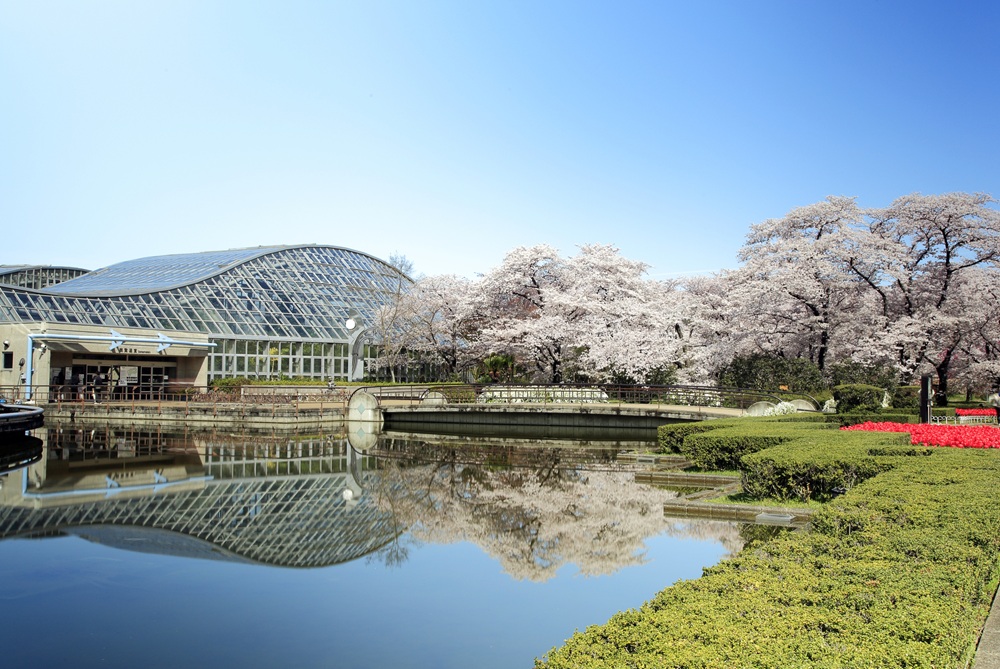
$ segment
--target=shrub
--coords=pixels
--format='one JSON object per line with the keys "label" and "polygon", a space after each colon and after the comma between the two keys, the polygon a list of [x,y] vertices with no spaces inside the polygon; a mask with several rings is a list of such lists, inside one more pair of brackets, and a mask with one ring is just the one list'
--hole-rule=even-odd
{"label": "shrub", "polygon": [[835,423],[841,426],[853,425],[867,422],[888,421],[906,423],[917,423],[920,417],[914,413],[895,412],[891,413],[877,412],[870,412],[868,413],[848,413],[824,414],[823,418],[826,422]]}
{"label": "shrub", "polygon": [[826,383],[819,368],[811,361],[799,358],[787,358],[772,354],[757,353],[744,356],[736,356],[719,374],[720,385],[738,388],[744,388],[760,390],[772,390],[784,386],[793,391],[806,392],[826,388]]}
{"label": "shrub", "polygon": [[885,434],[876,439],[851,438],[845,439],[836,431],[816,431],[765,451],[749,454],[743,458],[740,466],[744,492],[753,497],[804,501],[825,501],[892,467],[884,457],[912,453],[916,450],[909,446],[909,436],[901,434]]}
{"label": "shrub", "polygon": [[885,392],[882,388],[861,384],[845,384],[837,386],[833,389],[838,413],[850,413],[863,412],[876,413],[881,411]]}
{"label": "shrub", "polygon": [[816,420],[798,420],[798,416],[782,417],[744,418],[721,421],[711,421],[711,429],[687,432],[678,448],[678,452],[686,457],[699,468],[707,470],[729,470],[740,469],[742,456],[772,447],[796,437],[804,430],[833,429],[836,425],[816,424]]}
{"label": "shrub", "polygon": [[443,394],[449,403],[476,403],[476,395],[474,390],[471,386],[465,385],[455,385],[453,386],[434,386],[431,390],[439,392]]}
{"label": "shrub", "polygon": [[681,454],[685,456],[701,469],[710,470],[731,470],[740,468],[743,456],[783,443],[787,437],[766,433],[755,434],[736,428],[716,430],[691,435],[685,439],[681,447]]}
{"label": "shrub", "polygon": [[893,396],[892,403],[893,408],[902,408],[919,410],[920,404],[920,386],[898,386]]}
{"label": "shrub", "polygon": [[849,360],[837,363],[827,368],[827,373],[832,386],[851,384],[862,384],[885,388],[891,388],[895,387],[898,374],[891,366],[866,365]]}
{"label": "shrub", "polygon": [[220,390],[233,390],[241,388],[249,383],[249,380],[243,377],[227,377],[223,378],[216,378],[211,383],[212,388]]}
{"label": "shrub", "polygon": [[700,421],[696,422],[673,423],[660,426],[657,431],[658,435],[659,451],[663,453],[679,454],[684,440],[690,435],[699,433],[714,429],[728,421]]}
{"label": "shrub", "polygon": [[[808,481],[812,491],[854,474],[854,487],[815,512],[811,532],[791,532],[754,543],[737,556],[705,570],[701,578],[673,584],[638,609],[617,614],[605,624],[588,627],[535,664],[553,669],[596,669],[600,667],[872,667],[966,667],[970,665],[976,641],[990,607],[1000,559],[1000,507],[993,502],[1000,493],[1000,457],[992,451],[930,449],[898,445],[899,435],[829,433],[823,426],[769,422],[775,433],[791,438],[779,446],[744,457],[749,477],[777,482]],[[690,438],[710,436],[714,430]]]}

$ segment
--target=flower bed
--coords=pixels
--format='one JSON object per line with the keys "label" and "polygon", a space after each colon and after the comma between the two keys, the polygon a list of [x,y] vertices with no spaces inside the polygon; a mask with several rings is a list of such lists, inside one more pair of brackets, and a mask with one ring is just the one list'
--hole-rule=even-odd
{"label": "flower bed", "polygon": [[855,430],[881,432],[905,432],[911,434],[911,444],[961,448],[1000,448],[1000,428],[984,425],[905,424],[890,422],[868,422],[855,425],[842,427],[841,430]]}
{"label": "flower bed", "polygon": [[986,416],[993,417],[997,416],[997,411],[993,408],[956,408],[954,413],[958,416]]}

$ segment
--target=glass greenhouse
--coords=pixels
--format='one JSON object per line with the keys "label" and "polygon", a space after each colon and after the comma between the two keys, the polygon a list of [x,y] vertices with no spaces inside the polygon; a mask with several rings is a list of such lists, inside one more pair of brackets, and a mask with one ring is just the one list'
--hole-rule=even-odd
{"label": "glass greenhouse", "polygon": [[[4,334],[4,354],[0,385],[11,384],[2,372],[37,374],[40,383],[46,366],[52,383],[69,383],[71,376],[110,374],[123,365],[150,386],[176,379],[192,382],[232,376],[275,378],[283,376],[330,380],[362,377],[364,344],[377,310],[410,284],[410,279],[385,262],[361,252],[324,244],[264,247],[142,258],[106,267],[42,288],[5,285],[0,278],[0,329]],[[178,357],[198,358],[197,365],[181,362]],[[42,359],[46,348],[53,353],[47,366]]]}

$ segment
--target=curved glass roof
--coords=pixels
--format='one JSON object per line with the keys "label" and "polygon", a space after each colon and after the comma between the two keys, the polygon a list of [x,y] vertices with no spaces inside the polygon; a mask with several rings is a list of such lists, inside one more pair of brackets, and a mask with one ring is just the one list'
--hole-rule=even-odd
{"label": "curved glass roof", "polygon": [[352,339],[346,323],[352,319],[374,323],[377,310],[392,299],[410,280],[385,262],[363,253],[333,246],[307,245],[270,247],[148,258],[123,263],[41,290],[0,285],[0,322],[46,322],[51,324],[138,328],[166,332],[196,332],[219,338],[295,341],[346,342]]}
{"label": "curved glass roof", "polygon": [[196,253],[155,256],[127,261],[96,270],[49,288],[50,292],[79,295],[123,295],[158,291],[203,280],[232,266],[264,254],[295,247],[283,246],[271,246]]}
{"label": "curved glass roof", "polygon": [[65,266],[40,265],[26,264],[10,265],[0,264],[0,275],[5,275],[28,270],[49,270],[53,271],[64,270],[69,270],[79,272],[87,272],[88,270],[82,268]]}
{"label": "curved glass roof", "polygon": [[85,269],[72,267],[37,265],[0,265],[0,284],[36,289],[45,289],[87,273]]}

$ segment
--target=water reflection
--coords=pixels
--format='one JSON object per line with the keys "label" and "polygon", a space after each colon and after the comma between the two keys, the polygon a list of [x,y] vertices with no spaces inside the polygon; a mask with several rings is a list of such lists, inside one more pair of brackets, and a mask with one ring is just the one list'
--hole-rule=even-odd
{"label": "water reflection", "polygon": [[351,447],[345,434],[268,434],[174,431],[158,427],[124,427],[51,424],[39,432],[37,460],[0,478],[0,538],[75,535],[94,542],[135,551],[282,566],[315,567],[342,563],[369,555],[392,565],[405,561],[411,547],[423,543],[445,544],[463,541],[475,543],[516,579],[547,581],[564,565],[574,563],[584,575],[607,574],[644,561],[644,541],[660,533],[715,539],[734,552],[741,544],[737,525],[712,521],[666,521],[662,502],[675,493],[635,484],[630,467],[617,462],[617,454],[628,444],[499,437],[476,440],[460,436],[386,433],[362,453]]}
{"label": "water reflection", "polygon": [[[475,439],[464,437],[402,435],[388,431],[377,449],[382,466],[373,495],[377,504],[408,529],[407,541],[441,544],[470,541],[498,561],[507,574],[517,579],[548,581],[563,566],[572,562],[585,577],[607,574],[645,562],[644,541],[661,533],[715,539],[734,552],[743,544],[736,525],[707,521],[670,522],[663,517],[663,502],[678,493],[633,483],[633,464],[623,465],[617,461],[620,445],[582,448],[578,442],[562,442],[557,446],[536,442],[526,449],[523,440]],[[395,549],[405,556],[405,548],[397,538]]]}

